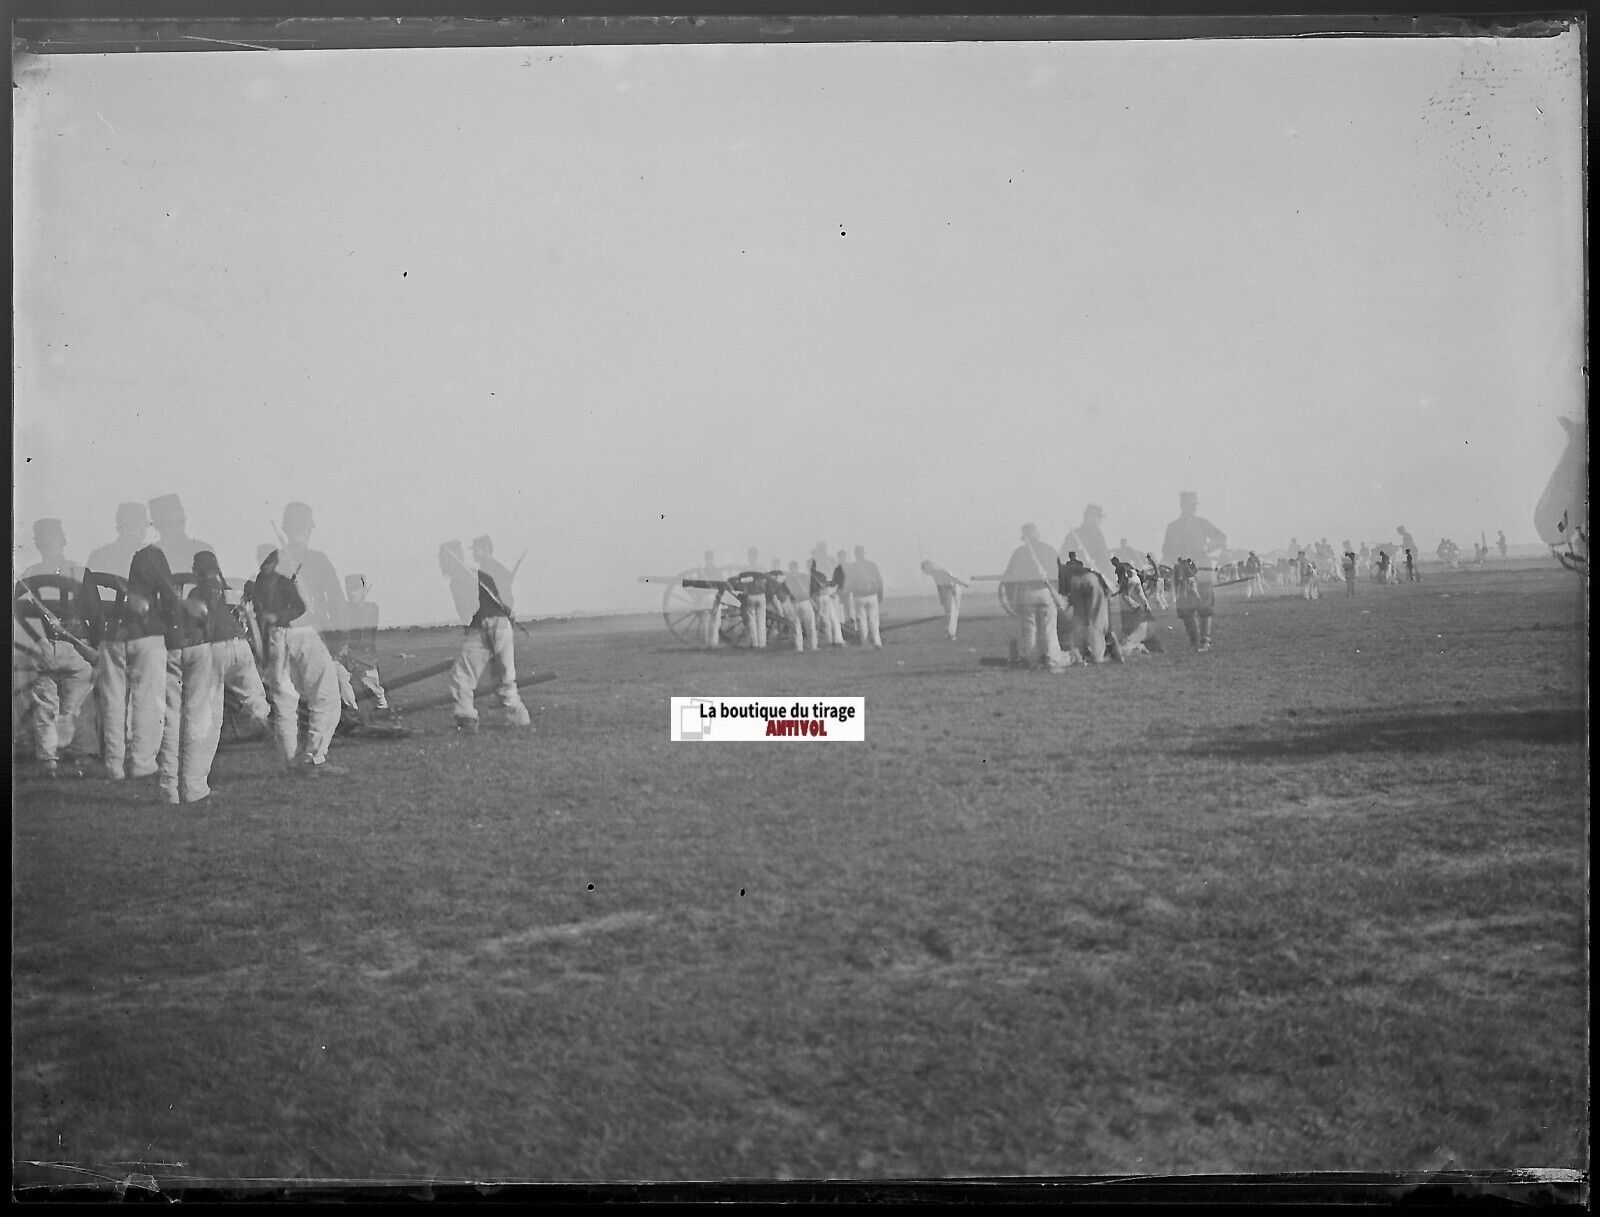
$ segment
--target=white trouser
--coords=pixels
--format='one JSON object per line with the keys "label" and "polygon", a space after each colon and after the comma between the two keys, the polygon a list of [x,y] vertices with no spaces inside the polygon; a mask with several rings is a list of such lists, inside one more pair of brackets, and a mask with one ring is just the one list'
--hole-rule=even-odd
{"label": "white trouser", "polygon": [[1047,585],[1040,584],[1021,586],[1016,594],[1015,601],[1022,623],[1020,649],[1025,656],[1042,658],[1052,665],[1057,665],[1064,661],[1057,634],[1057,607],[1055,599]]}
{"label": "white trouser", "polygon": [[196,802],[210,794],[208,780],[219,734],[212,728],[212,716],[221,699],[221,680],[214,663],[211,644],[201,644],[167,652],[164,731],[158,755],[158,784],[165,803]]}
{"label": "white trouser", "polygon": [[162,636],[154,635],[123,641],[109,641],[102,644],[95,670],[95,696],[101,724],[101,758],[106,775],[115,780],[157,773],[157,757],[162,740],[165,719],[167,650]]}
{"label": "white trouser", "polygon": [[269,717],[269,707],[263,682],[248,643],[241,638],[210,643],[213,663],[219,677],[214,688],[215,699],[210,726],[213,737],[210,747],[213,753],[218,745],[225,717],[224,692],[232,692],[240,702],[247,717],[256,723],[265,724]]}
{"label": "white trouser", "polygon": [[867,646],[882,647],[879,629],[879,620],[880,598],[879,594],[857,594],[852,596],[854,621],[860,645]]}
{"label": "white trouser", "polygon": [[79,715],[94,686],[93,669],[73,645],[63,641],[31,643],[29,650],[35,673],[29,684],[29,700],[36,757],[41,760],[56,760],[60,750],[70,746],[75,736]]}
{"label": "white trouser", "polygon": [[701,635],[703,644],[709,647],[720,646],[720,634],[724,604],[721,594],[714,591],[710,593],[711,599],[702,610]]}
{"label": "white trouser", "polygon": [[815,608],[809,599],[790,601],[789,609],[792,619],[795,623],[794,636],[794,650],[818,649],[818,635]]}
{"label": "white trouser", "polygon": [[962,594],[961,585],[953,583],[937,587],[942,609],[946,616],[946,635],[952,640],[956,638]]}
{"label": "white trouser", "polygon": [[[269,661],[264,683],[275,717],[275,728],[281,760],[289,764],[299,755],[313,764],[323,764],[340,718],[340,699],[336,665],[313,626],[274,626],[268,631]],[[303,752],[299,751],[298,706],[303,696],[308,706],[308,728]]]}
{"label": "white trouser", "polygon": [[844,645],[842,630],[842,609],[837,591],[831,587],[823,589],[819,594],[816,603],[816,608],[819,624],[819,631],[822,641],[830,645]]}
{"label": "white trouser", "polygon": [[742,610],[746,633],[751,647],[764,649],[767,645],[767,599],[762,593],[754,593],[745,598]]}
{"label": "white trouser", "polygon": [[475,701],[478,682],[491,659],[499,669],[500,675],[497,692],[510,720],[518,725],[527,725],[529,717],[517,686],[513,626],[509,617],[487,617],[480,626],[469,630],[451,672],[450,682],[455,718],[477,722],[479,717]]}

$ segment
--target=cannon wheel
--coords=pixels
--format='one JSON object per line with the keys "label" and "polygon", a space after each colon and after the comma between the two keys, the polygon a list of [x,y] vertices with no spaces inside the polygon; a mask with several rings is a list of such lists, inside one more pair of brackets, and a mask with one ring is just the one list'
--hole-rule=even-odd
{"label": "cannon wheel", "polygon": [[[704,614],[710,607],[717,593],[704,589],[684,587],[680,582],[668,583],[663,596],[662,615],[668,630],[680,641],[690,644],[699,644],[703,641],[701,632],[703,628]],[[680,574],[679,579],[701,577],[698,571],[688,570]]]}

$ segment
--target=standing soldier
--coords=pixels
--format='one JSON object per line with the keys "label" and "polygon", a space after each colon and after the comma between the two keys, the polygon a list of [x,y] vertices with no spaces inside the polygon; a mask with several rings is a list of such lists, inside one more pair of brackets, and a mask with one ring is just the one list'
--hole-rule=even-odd
{"label": "standing soldier", "polygon": [[[85,643],[86,624],[77,614],[78,584],[66,576],[42,572],[25,576],[14,590],[13,606],[14,634],[14,692],[19,691],[19,681],[25,679],[35,756],[46,776],[57,777],[62,753],[74,743],[81,712],[94,686],[95,651]],[[46,603],[47,587],[57,592],[54,609]]]}
{"label": "standing soldier", "polygon": [[141,503],[132,502],[119,505],[116,514],[117,539],[92,551],[89,556],[87,565],[92,570],[126,578],[134,554],[145,545],[150,526],[150,519],[146,506]]}
{"label": "standing soldier", "polygon": [[848,589],[854,609],[854,618],[861,646],[882,647],[880,632],[880,612],[884,589],[881,573],[877,565],[866,557],[864,547],[859,545],[854,550],[856,561],[848,566],[846,574]]}
{"label": "standing soldier", "polygon": [[794,626],[794,644],[797,652],[808,648],[814,651],[819,648],[816,612],[811,596],[811,573],[801,571],[797,560],[791,560],[788,565],[788,571],[784,581],[788,594],[788,603]]}
{"label": "standing soldier", "polygon": [[[155,580],[159,591],[155,601],[165,623],[164,638],[167,653],[164,728],[158,755],[158,785],[162,801],[169,804],[193,804],[210,797],[209,774],[220,737],[220,717],[213,728],[212,711],[221,712],[222,683],[206,633],[207,609],[203,598],[181,599],[168,571],[164,580]],[[201,564],[201,553],[215,556],[205,549],[191,555],[191,565]]]}
{"label": "standing soldier", "polygon": [[1415,557],[1412,549],[1406,548],[1404,555],[1406,577],[1408,582],[1421,581],[1420,575],[1417,570]]}
{"label": "standing soldier", "polygon": [[215,550],[210,543],[189,537],[186,530],[186,516],[179,495],[167,494],[148,501],[149,513],[158,535],[156,545],[165,555],[171,572],[191,572],[195,554],[201,550]]}
{"label": "standing soldier", "polygon": [[1028,523],[1022,526],[1022,543],[1013,553],[1001,577],[1002,586],[1021,619],[1020,651],[1028,659],[1036,657],[1051,671],[1063,671],[1067,665],[1057,635],[1058,601],[1054,582],[1059,554],[1040,539],[1036,525]]}
{"label": "standing soldier", "polygon": [[[157,545],[147,545],[134,555],[127,575],[127,603],[121,630],[126,645],[111,649],[110,663],[102,666],[105,685],[104,696],[96,689],[106,735],[102,758],[111,779],[155,776],[165,727],[168,650],[166,643],[167,625],[183,611],[171,603],[178,598],[167,557]],[[125,715],[127,727],[125,765],[119,746],[122,742],[114,724]],[[119,713],[118,701],[125,705]]]}
{"label": "standing soldier", "polygon": [[829,557],[824,542],[819,541],[810,556],[810,570],[813,598],[816,602],[820,636],[829,646],[845,646],[842,630],[843,616],[840,600],[840,587],[828,573]]}
{"label": "standing soldier", "polygon": [[[267,655],[265,684],[273,709],[280,761],[285,769],[316,777],[344,776],[347,770],[329,763],[326,756],[340,718],[340,694],[337,667],[316,629],[298,622],[307,610],[294,578],[279,571],[279,552],[269,552],[250,590],[251,601],[262,631]],[[298,710],[302,698],[308,705],[308,721],[304,749],[299,744]]]}
{"label": "standing soldier", "polygon": [[[703,611],[702,640],[704,645],[711,648],[719,647],[722,624],[723,600],[721,593],[713,588],[702,593],[707,597]],[[694,573],[701,580],[718,581],[724,577],[722,571],[716,560],[714,552],[709,550],[704,553],[702,566]]]}
{"label": "standing soldier", "polygon": [[1508,544],[1503,530],[1499,530],[1497,536],[1497,548],[1502,560],[1506,559],[1508,551]]}
{"label": "standing soldier", "polygon": [[378,668],[377,633],[379,622],[379,606],[368,599],[370,587],[364,574],[351,574],[345,580],[347,623],[349,627],[346,638],[345,663],[354,682],[358,683],[372,695],[377,708],[393,716]]}
{"label": "standing soldier", "polygon": [[1357,554],[1347,547],[1343,555],[1343,573],[1347,588],[1347,597],[1354,597],[1356,593],[1357,563]]}
{"label": "standing soldier", "polygon": [[[1225,535],[1211,523],[1197,515],[1197,494],[1191,491],[1182,491],[1180,495],[1180,517],[1168,525],[1163,544],[1163,562],[1173,567],[1179,612],[1197,652],[1209,651],[1215,603],[1215,579],[1214,554],[1227,544]],[[1190,558],[1194,569],[1190,576],[1188,593],[1179,590],[1177,566],[1179,558]]]}
{"label": "standing soldier", "polygon": [[[480,717],[475,704],[478,681],[491,661],[500,672],[498,693],[509,724],[516,727],[530,727],[531,719],[517,685],[509,572],[494,559],[486,536],[474,541],[474,554],[481,562],[475,574],[477,603],[450,676],[456,729],[465,733],[477,732]],[[496,570],[507,585],[502,592]]]}
{"label": "standing soldier", "polygon": [[201,605],[204,611],[204,633],[217,679],[213,687],[213,701],[208,722],[210,732],[206,746],[213,758],[219,743],[225,715],[224,694],[230,692],[234,694],[253,730],[270,729],[269,709],[265,689],[250,642],[250,632],[243,618],[247,607],[229,602],[227,585],[214,552],[203,550],[196,553],[194,560],[195,586],[189,591],[189,599]]}
{"label": "standing soldier", "polygon": [[767,626],[768,606],[765,579],[754,577],[762,573],[758,547],[751,546],[747,552],[747,568],[740,576],[752,576],[743,580],[737,590],[740,598],[745,630],[750,646],[755,649],[765,649],[767,645]]}
{"label": "standing soldier", "polygon": [[934,580],[946,621],[947,640],[956,641],[957,629],[963,588],[971,585],[967,582],[956,577],[946,569],[925,559],[921,564],[922,571]]}

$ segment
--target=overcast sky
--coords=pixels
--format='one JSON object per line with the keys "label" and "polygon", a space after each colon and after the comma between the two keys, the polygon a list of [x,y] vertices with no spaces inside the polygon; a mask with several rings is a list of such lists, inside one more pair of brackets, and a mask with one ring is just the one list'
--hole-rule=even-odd
{"label": "overcast sky", "polygon": [[441,540],[490,534],[507,565],[525,548],[518,609],[531,614],[650,609],[660,596],[634,580],[720,557],[802,558],[815,542],[868,548],[894,587],[932,590],[915,568],[924,554],[967,574],[1000,570],[1025,519],[1057,542],[1090,501],[1104,505],[1108,537],[1155,548],[1184,488],[1236,546],[1268,551],[1299,538],[1387,540],[1404,523],[1429,552],[1441,535],[1533,542],[1532,509],[1565,444],[1558,415],[1582,416],[1584,311],[1579,38],[1549,38],[676,46],[70,55],[16,64],[16,527],[19,562],[31,561],[31,520],[62,517],[76,558],[112,538],[116,504],[175,491],[229,573],[247,574],[287,500],[308,501],[338,572],[368,574],[388,624],[446,620],[452,608],[433,556]]}

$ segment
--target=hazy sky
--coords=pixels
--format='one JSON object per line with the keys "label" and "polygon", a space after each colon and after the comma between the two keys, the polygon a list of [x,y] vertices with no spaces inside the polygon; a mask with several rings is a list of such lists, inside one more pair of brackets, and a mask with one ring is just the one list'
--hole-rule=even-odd
{"label": "hazy sky", "polygon": [[433,556],[440,541],[489,533],[506,563],[529,551],[515,589],[524,613],[650,609],[660,596],[634,579],[759,547],[765,559],[864,544],[896,588],[932,590],[915,568],[924,553],[962,573],[1000,570],[1025,519],[1057,542],[1091,500],[1105,506],[1107,536],[1155,548],[1184,488],[1236,546],[1278,549],[1292,536],[1388,540],[1403,522],[1429,551],[1441,535],[1533,542],[1533,506],[1565,443],[1557,416],[1584,411],[1580,46],[1574,31],[1555,38],[679,46],[136,54],[32,58],[17,64],[15,510],[25,551],[35,516],[62,517],[76,558],[112,538],[116,504],[176,490],[229,573],[247,574],[287,500],[308,501],[338,571],[367,573],[388,623],[444,621],[452,609]]}

